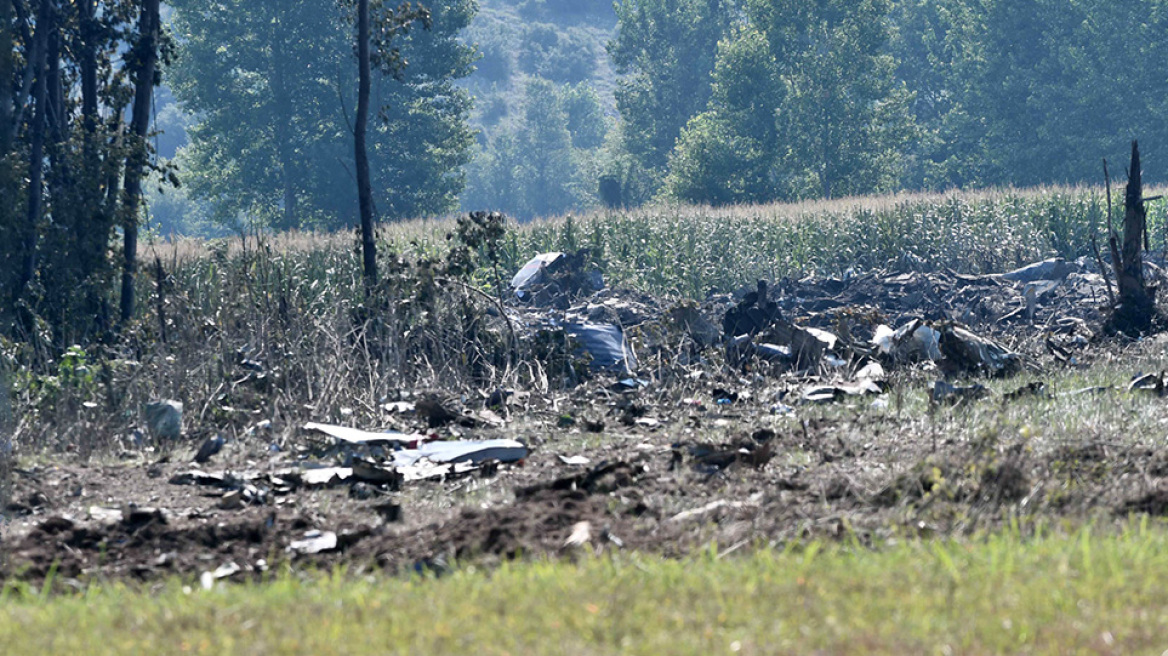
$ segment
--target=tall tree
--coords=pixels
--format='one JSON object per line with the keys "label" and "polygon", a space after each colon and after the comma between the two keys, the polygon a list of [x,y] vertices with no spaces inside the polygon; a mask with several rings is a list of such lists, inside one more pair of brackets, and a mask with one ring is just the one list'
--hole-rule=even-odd
{"label": "tall tree", "polygon": [[136,40],[129,57],[135,87],[130,128],[131,142],[126,162],[122,212],[123,242],[123,266],[121,292],[120,315],[122,323],[128,321],[133,317],[135,305],[134,278],[137,267],[137,246],[139,214],[142,193],[141,182],[148,165],[149,148],[147,141],[154,87],[157,83],[156,75],[161,27],[159,0],[142,0]]}
{"label": "tall tree", "polygon": [[737,30],[720,44],[709,109],[691,120],[685,129],[670,160],[670,172],[666,182],[666,191],[671,197],[690,202],[718,205],[772,200],[779,192],[774,182],[778,175],[776,168],[784,151],[778,131],[777,113],[784,95],[784,85],[764,34],[755,29],[747,27]]}
{"label": "tall tree", "polygon": [[369,0],[358,0],[357,17],[357,54],[359,69],[359,85],[356,122],[354,128],[355,159],[361,226],[363,271],[366,289],[370,290],[377,281],[376,250],[373,223],[374,222],[366,139],[371,81]]}
{"label": "tall tree", "polygon": [[46,60],[50,37],[54,29],[55,9],[52,0],[41,0],[37,12],[37,25],[30,59],[26,72],[26,81],[31,78],[33,86],[31,101],[33,108],[32,121],[29,127],[29,139],[30,143],[28,169],[27,206],[20,244],[21,262],[14,299],[19,301],[35,274],[37,237],[43,202],[43,188],[44,147],[48,121],[47,113],[48,89]]}
{"label": "tall tree", "polygon": [[28,327],[30,319],[53,330],[36,332],[55,345],[84,342],[104,323],[102,308],[107,307],[115,290],[109,254],[117,207],[124,202],[122,179],[128,141],[119,118],[134,96],[130,82],[140,66],[136,48],[140,40],[133,26],[143,0],[8,0],[0,3],[0,42],[8,47],[0,56],[0,185],[0,242],[14,246],[0,250],[1,319],[7,322],[18,308],[21,320],[8,325]]}
{"label": "tall tree", "polygon": [[563,213],[576,204],[579,173],[574,160],[567,115],[564,110],[558,90],[551,82],[537,79],[527,83],[524,128],[518,135],[520,151],[525,154],[520,165],[522,183],[525,189],[525,215],[545,217]]}
{"label": "tall tree", "polygon": [[593,97],[572,87],[558,87],[547,80],[532,78],[525,85],[523,114],[496,131],[489,143],[470,168],[468,187],[463,201],[466,208],[499,210],[522,219],[557,215],[584,207],[591,199],[584,170],[601,152],[600,136],[603,130],[603,119]]}
{"label": "tall tree", "polygon": [[789,151],[787,168],[796,175],[808,176],[815,181],[818,196],[829,198],[842,195],[889,190],[899,183],[900,148],[911,138],[911,121],[906,107],[910,96],[895,76],[895,62],[886,50],[890,37],[889,0],[823,0],[813,3],[796,0],[750,0],[747,11],[752,24],[765,34],[788,91],[778,113]]}
{"label": "tall tree", "polygon": [[900,183],[900,154],[913,132],[908,106],[909,94],[895,78],[895,63],[885,50],[889,38],[888,3],[884,0],[823,0],[812,3],[795,0],[749,0],[746,6],[747,25],[720,43],[708,111],[689,124],[674,155],[668,191],[681,199],[714,203],[767,201],[778,198],[831,197],[888,190]]}
{"label": "tall tree", "polygon": [[0,159],[9,153],[15,133],[13,127],[16,66],[14,28],[15,16],[14,5],[10,2],[0,2]]}
{"label": "tall tree", "polygon": [[[377,278],[376,252],[373,228],[374,213],[366,139],[370,99],[372,46],[376,47],[379,68],[391,75],[398,75],[407,64],[393,40],[400,34],[407,33],[412,22],[422,22],[427,29],[430,25],[430,14],[427,9],[404,2],[396,9],[383,10],[376,16],[371,15],[369,0],[357,0],[357,55],[359,72],[357,114],[354,130],[355,159],[361,225],[364,278],[367,290],[372,288]],[[376,20],[377,43],[371,43],[371,25]]]}

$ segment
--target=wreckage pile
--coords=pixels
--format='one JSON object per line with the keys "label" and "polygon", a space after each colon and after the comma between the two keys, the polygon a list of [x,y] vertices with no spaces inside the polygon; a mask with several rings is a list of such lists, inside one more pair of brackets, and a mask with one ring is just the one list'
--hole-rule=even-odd
{"label": "wreckage pile", "polygon": [[1012,375],[1047,354],[1066,364],[1077,364],[1075,352],[1093,338],[1106,298],[1105,280],[1083,261],[1048,260],[1000,275],[971,276],[945,271],[930,273],[851,272],[840,278],[784,279],[773,285],[766,280],[732,294],[711,294],[700,306],[684,303],[665,308],[659,301],[633,293],[604,288],[599,272],[587,265],[587,254],[544,253],[532,259],[512,281],[516,301],[510,308],[512,321],[530,336],[540,331],[558,330],[576,342],[576,354],[589,358],[591,369],[623,375],[635,375],[640,360],[659,362],[665,349],[675,362],[686,365],[709,360],[712,352],[720,351],[729,365],[749,369],[766,362],[768,372],[848,378],[864,372],[869,379],[891,366],[932,362],[943,377]]}
{"label": "wreckage pile", "polygon": [[[902,366],[935,373],[929,396],[935,402],[954,402],[985,396],[985,387],[957,384],[964,378],[1002,377],[1037,367],[1043,357],[1067,365],[1080,364],[1078,354],[1094,336],[1089,326],[1099,320],[1105,281],[1083,263],[1049,260],[1001,275],[969,276],[946,272],[926,273],[853,272],[839,279],[813,277],[754,286],[731,294],[712,294],[701,305],[685,301],[668,307],[646,294],[607,288],[588,252],[537,254],[513,277],[506,319],[534,352],[538,343],[555,342],[567,347],[569,385],[590,376],[614,377],[613,390],[638,390],[669,367],[726,366],[743,373],[762,374],[791,382],[800,392],[786,398],[795,403],[829,403],[845,398],[887,392],[888,373]],[[309,423],[302,428],[306,437],[284,469],[262,472],[208,472],[196,468],[173,476],[172,485],[196,485],[216,491],[220,508],[270,504],[272,499],[302,488],[349,486],[351,495],[365,499],[423,480],[445,480],[521,462],[528,456],[528,446],[514,439],[446,440],[435,430],[444,426],[501,427],[505,422],[494,410],[504,410],[511,390],[497,390],[474,412],[457,401],[429,397],[387,404],[387,410],[415,418],[420,430],[374,432],[331,424]],[[222,446],[222,437],[205,442],[196,463],[204,463]],[[994,338],[1014,328],[1015,341],[1033,347],[1024,353]],[[1028,326],[1031,340],[1017,340],[1017,324]],[[730,448],[731,460],[756,449]],[[772,410],[788,413],[792,406],[780,402]],[[702,461],[723,457],[703,452]]]}

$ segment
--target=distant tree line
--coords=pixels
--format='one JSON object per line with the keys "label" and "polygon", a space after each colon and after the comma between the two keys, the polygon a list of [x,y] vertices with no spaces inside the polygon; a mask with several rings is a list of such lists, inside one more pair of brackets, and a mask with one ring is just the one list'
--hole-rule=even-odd
{"label": "distant tree line", "polygon": [[[604,24],[600,18],[582,22],[551,2],[519,4],[520,25],[495,22],[471,30],[483,53],[475,91],[482,134],[462,198],[463,208],[490,207],[524,217],[562,213],[596,205],[625,206],[660,200],[716,204],[754,203],[877,193],[903,189],[923,190],[1098,181],[1101,157],[1122,161],[1130,138],[1141,139],[1149,180],[1168,179],[1168,160],[1154,156],[1168,149],[1168,78],[1160,69],[1168,50],[1168,1],[1152,0],[619,0],[614,3],[612,37],[597,61],[579,26]],[[611,83],[600,75],[604,64],[616,70],[614,112],[596,90]]]}
{"label": "distant tree line", "polygon": [[[1147,154],[1147,177],[1162,181],[1168,171],[1168,139],[1168,79],[1162,64],[1168,54],[1168,1],[1151,0],[624,0],[617,3],[618,31],[608,50],[622,77],[615,95],[620,114],[618,151],[630,159],[649,194],[693,202],[719,204],[829,197],[896,190],[1099,181],[1099,159],[1108,155],[1120,162],[1130,138],[1139,138]],[[623,198],[628,202],[646,201],[643,191]]]}

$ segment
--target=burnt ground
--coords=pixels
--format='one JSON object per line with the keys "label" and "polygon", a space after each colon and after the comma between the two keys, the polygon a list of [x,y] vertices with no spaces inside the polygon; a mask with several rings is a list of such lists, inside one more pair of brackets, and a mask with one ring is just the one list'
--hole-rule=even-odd
{"label": "burnt ground", "polygon": [[[804,400],[802,391],[827,382],[846,382],[855,371],[728,364],[719,348],[707,349],[703,361],[665,366],[658,355],[642,358],[643,387],[617,385],[622,376],[600,376],[563,392],[518,392],[486,414],[483,401],[453,403],[457,421],[433,429],[411,401],[397,405],[385,425],[442,438],[522,440],[531,450],[525,459],[412,482],[337,481],[312,485],[287,470],[378,455],[363,448],[341,449],[295,422],[264,424],[234,440],[197,470],[222,477],[188,485],[196,443],[180,442],[162,454],[146,447],[83,462],[64,455],[27,455],[16,472],[3,535],[3,579],[41,580],[52,572],[64,584],[123,578],[260,578],[271,569],[346,566],[394,571],[441,571],[452,564],[635,549],[674,557],[718,545],[721,551],[820,538],[876,542],[921,535],[971,535],[1010,524],[1027,529],[1055,521],[1121,521],[1133,513],[1168,514],[1168,447],[1161,427],[1168,419],[1162,379],[1127,390],[1127,375],[1158,368],[1168,345],[1163,339],[1083,338],[1084,327],[1097,316],[1098,280],[1071,277],[1029,317],[1018,314],[1022,284],[997,279],[889,274],[849,281],[802,281],[779,284],[783,312],[801,325],[840,326],[840,317],[874,313],[894,327],[910,319],[962,321],[981,334],[994,335],[1025,356],[1026,369],[1004,380],[944,374],[935,364],[884,361],[889,371],[880,394]],[[929,382],[941,378],[987,385],[986,397],[928,402]],[[592,298],[591,305],[652,317],[664,311],[616,294]],[[714,322],[735,300],[714,298],[702,309]]]}

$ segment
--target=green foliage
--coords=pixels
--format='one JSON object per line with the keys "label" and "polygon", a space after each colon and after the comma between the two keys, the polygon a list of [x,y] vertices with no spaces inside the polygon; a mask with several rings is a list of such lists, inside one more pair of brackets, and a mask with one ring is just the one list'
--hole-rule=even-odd
{"label": "green foliage", "polygon": [[733,3],[726,0],[621,0],[615,6],[618,19],[618,33],[608,47],[608,52],[617,71],[623,76],[615,93],[617,106],[622,118],[621,145],[642,169],[663,171],[680,133],[690,119],[705,109],[709,99],[718,41],[728,32],[734,12]]}
{"label": "green foliage", "polygon": [[476,160],[470,171],[467,191],[462,202],[468,208],[507,209],[518,217],[552,216],[582,207],[592,199],[587,184],[587,146],[597,142],[603,121],[590,94],[569,87],[562,89],[542,78],[531,78],[526,86],[522,119],[509,128],[497,130],[485,151]]}
{"label": "green foliage", "polygon": [[747,2],[748,26],[736,30],[719,45],[708,113],[689,123],[674,153],[667,189],[676,199],[715,204],[768,201],[773,199],[864,194],[895,188],[900,179],[899,155],[912,134],[912,122],[907,110],[908,93],[894,77],[895,61],[883,51],[888,41],[888,3],[869,0],[862,2],[760,2]]}
{"label": "green foliage", "polygon": [[591,78],[596,70],[597,51],[593,40],[582,31],[572,28],[564,30],[548,24],[537,23],[527,27],[523,35],[518,56],[520,68],[527,73],[560,83],[578,83]]}
{"label": "green foliage", "polygon": [[521,16],[540,18],[546,20],[553,18],[564,20],[578,20],[590,18],[612,18],[613,0],[521,0],[517,3]]}
{"label": "green foliage", "polygon": [[[190,131],[192,142],[182,156],[193,198],[214,203],[219,220],[230,223],[245,214],[279,227],[344,226],[356,221],[357,207],[351,175],[343,164],[351,159],[350,113],[355,105],[356,67],[352,57],[351,28],[345,9],[334,3],[307,2],[177,0],[174,26],[182,44],[173,74],[175,92],[186,110],[199,118]],[[374,84],[374,106],[382,109],[381,118],[369,132],[372,185],[379,214],[386,219],[431,215],[451,209],[463,186],[460,167],[468,161],[472,137],[466,124],[470,98],[452,83],[470,73],[474,51],[457,40],[475,12],[472,0],[449,0],[427,4],[433,18],[430,30],[415,30],[395,40],[401,62],[409,64],[398,74]]]}
{"label": "green foliage", "polygon": [[[901,0],[896,9],[898,28],[892,51],[899,60],[899,74],[916,94],[912,109],[927,136],[912,153],[914,169],[908,182],[925,187],[1014,184],[1019,186],[1100,179],[1100,158],[1121,161],[1130,139],[1138,138],[1146,153],[1168,150],[1168,133],[1162,120],[1168,82],[1153,63],[1168,57],[1168,6],[1163,2],[1083,0],[1069,3],[1050,0],[1028,0],[1021,2],[980,2],[972,0]],[[1145,176],[1162,180],[1168,173],[1168,160],[1154,158],[1145,163]]]}
{"label": "green foliage", "polygon": [[564,88],[561,94],[561,103],[567,118],[567,126],[573,146],[580,149],[594,149],[602,146],[608,131],[608,126],[598,93],[590,86],[580,84]]}
{"label": "green foliage", "polygon": [[773,148],[749,135],[740,133],[730,121],[713,112],[708,112],[699,115],[690,121],[683,133],[670,163],[670,174],[666,182],[666,193],[671,197],[691,203],[719,205],[768,201],[773,189],[769,177]]}
{"label": "green foliage", "polygon": [[[130,0],[97,0],[89,3],[29,2],[9,2],[0,13],[0,146],[0,257],[0,321],[3,332],[57,350],[73,341],[89,342],[110,328],[104,310],[111,302],[113,277],[111,254],[115,222],[132,224],[138,220],[125,180],[141,168],[155,170],[166,183],[173,183],[173,171],[149,157],[151,146],[128,132],[124,116],[134,90],[134,66],[143,56],[139,17],[144,3]],[[170,58],[172,42],[163,34],[160,49],[163,62]]]}

